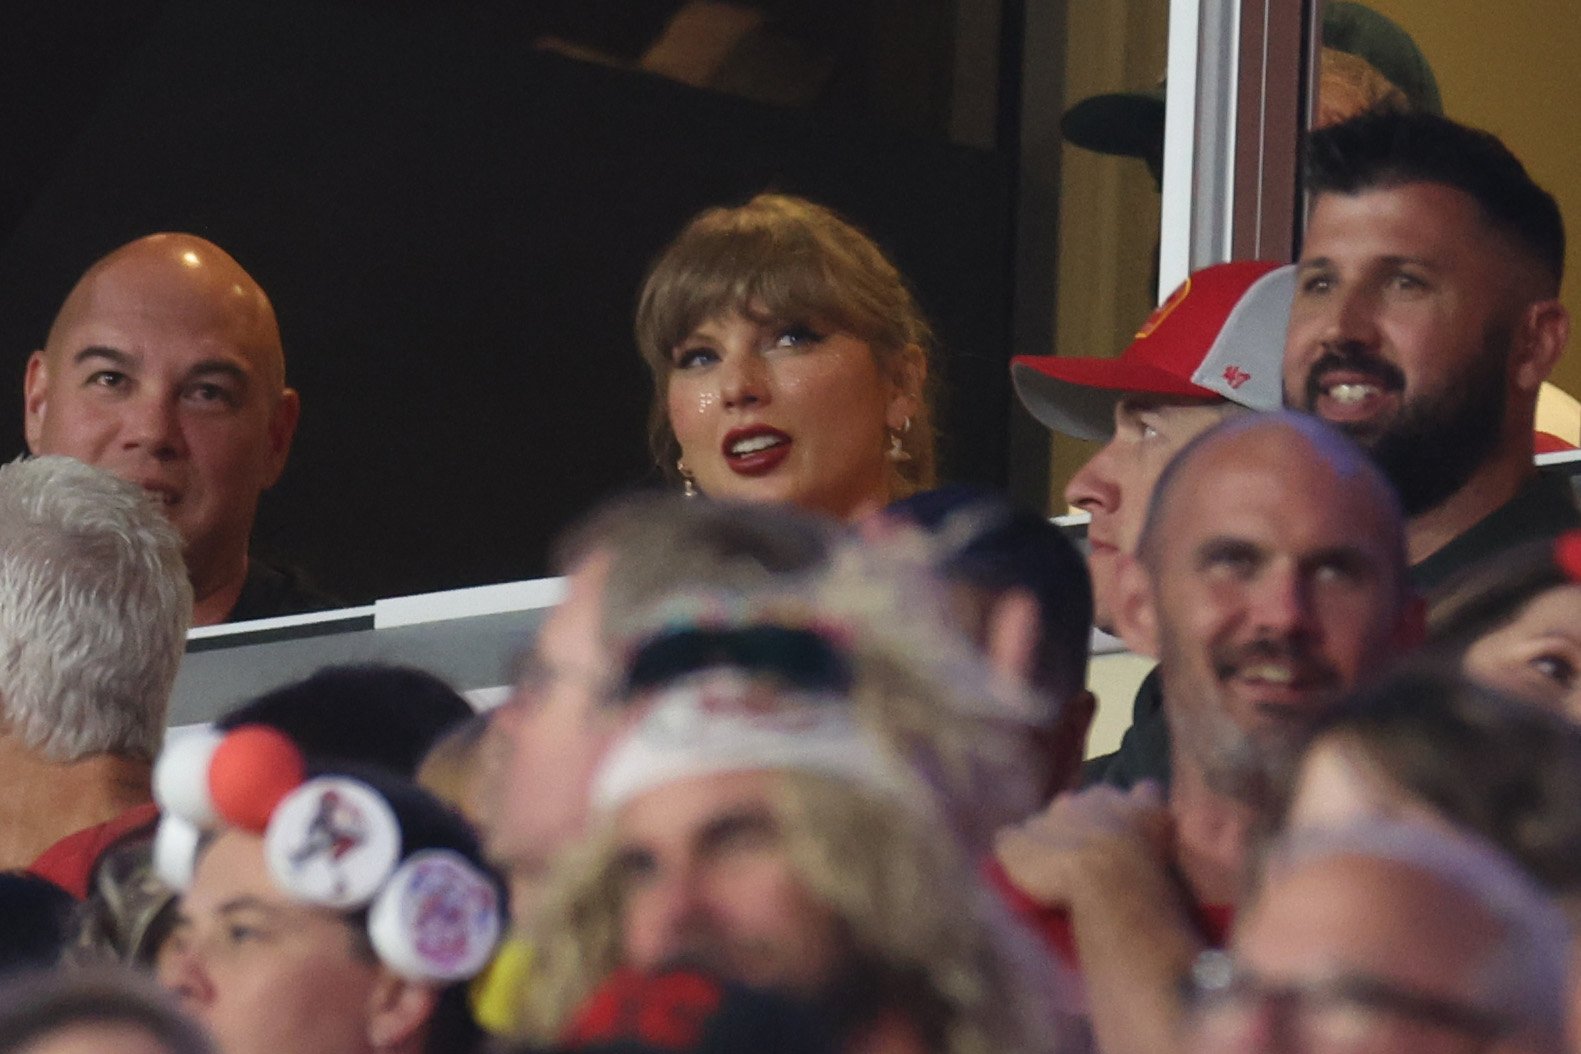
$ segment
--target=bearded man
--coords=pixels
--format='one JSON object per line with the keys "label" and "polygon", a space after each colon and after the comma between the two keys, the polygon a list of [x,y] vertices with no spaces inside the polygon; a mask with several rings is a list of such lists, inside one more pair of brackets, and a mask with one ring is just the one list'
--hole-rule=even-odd
{"label": "bearded man", "polygon": [[1307,147],[1307,186],[1314,202],[1302,252],[1284,359],[1285,403],[1335,423],[1369,451],[1401,496],[1406,515],[1413,581],[1425,592],[1498,549],[1581,525],[1573,495],[1563,478],[1539,476],[1533,462],[1534,417],[1539,388],[1559,359],[1569,335],[1569,316],[1559,299],[1566,245],[1559,208],[1497,138],[1435,115],[1380,109],[1312,134]]}

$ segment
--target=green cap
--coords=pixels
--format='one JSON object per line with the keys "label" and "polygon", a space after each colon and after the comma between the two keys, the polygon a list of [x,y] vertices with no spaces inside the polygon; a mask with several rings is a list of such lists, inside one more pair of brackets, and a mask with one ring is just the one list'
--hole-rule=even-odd
{"label": "green cap", "polygon": [[[1323,45],[1364,59],[1404,94],[1413,109],[1439,114],[1443,113],[1436,79],[1426,59],[1409,34],[1391,19],[1353,0],[1327,0],[1323,20]],[[1102,153],[1143,158],[1156,173],[1161,172],[1165,105],[1163,83],[1148,92],[1111,93],[1090,97],[1072,106],[1061,119],[1061,132],[1069,142]]]}

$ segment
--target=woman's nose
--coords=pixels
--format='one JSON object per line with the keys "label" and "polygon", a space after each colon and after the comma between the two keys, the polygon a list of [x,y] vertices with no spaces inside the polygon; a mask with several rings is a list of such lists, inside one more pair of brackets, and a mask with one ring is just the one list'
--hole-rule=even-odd
{"label": "woman's nose", "polygon": [[191,939],[182,933],[171,934],[158,952],[155,965],[156,975],[160,985],[173,993],[187,1006],[195,1010],[211,1003],[214,996],[214,987]]}
{"label": "woman's nose", "polygon": [[768,367],[760,355],[749,351],[743,351],[726,357],[720,368],[720,398],[725,406],[738,409],[769,402]]}

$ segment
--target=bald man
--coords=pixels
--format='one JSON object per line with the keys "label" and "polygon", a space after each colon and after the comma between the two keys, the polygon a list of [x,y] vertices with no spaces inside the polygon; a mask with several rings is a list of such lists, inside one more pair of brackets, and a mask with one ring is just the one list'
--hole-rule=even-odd
{"label": "bald man", "polygon": [[1136,1054],[1169,1048],[1184,1015],[1176,983],[1202,946],[1217,938],[1238,897],[1252,835],[1264,823],[1275,789],[1313,726],[1347,690],[1378,670],[1417,638],[1418,624],[1407,569],[1403,519],[1396,497],[1378,469],[1342,433],[1313,417],[1274,412],[1230,418],[1194,439],[1167,467],[1153,491],[1135,555],[1124,557],[1116,623],[1128,643],[1159,659],[1173,779],[1166,793],[1148,782],[1127,793],[1105,785],[1061,797],[1044,813],[1000,837],[999,857],[1011,881],[1034,901],[1059,912],[1045,920],[1058,941],[1072,940],[1085,983],[1098,1047],[1107,1054]]}
{"label": "bald man", "polygon": [[207,240],[188,234],[161,232],[124,245],[90,267],[65,300],[42,349],[30,356],[25,379],[25,434],[33,454],[66,454],[139,484],[160,503],[181,535],[195,598],[194,626],[329,607],[327,599],[300,586],[281,572],[249,560],[249,540],[260,494],[277,480],[284,467],[299,414],[298,394],[286,386],[283,353],[273,309],[263,290],[232,257]]}

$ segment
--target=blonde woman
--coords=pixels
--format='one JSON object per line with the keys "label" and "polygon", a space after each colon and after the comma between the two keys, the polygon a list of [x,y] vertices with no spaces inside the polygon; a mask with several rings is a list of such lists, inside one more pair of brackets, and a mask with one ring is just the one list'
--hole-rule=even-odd
{"label": "blonde woman", "polygon": [[755,501],[790,503],[850,521],[935,482],[934,437],[926,390],[931,330],[899,272],[869,238],[833,211],[798,197],[763,193],[740,207],[710,209],[695,217],[652,266],[639,298],[635,338],[656,386],[651,425],[653,447],[662,467],[680,476],[688,493]]}

